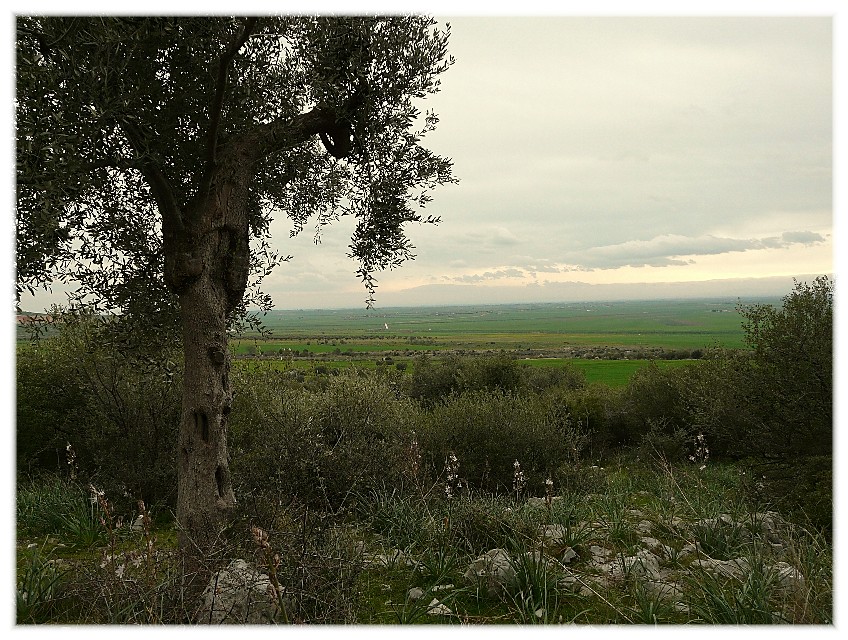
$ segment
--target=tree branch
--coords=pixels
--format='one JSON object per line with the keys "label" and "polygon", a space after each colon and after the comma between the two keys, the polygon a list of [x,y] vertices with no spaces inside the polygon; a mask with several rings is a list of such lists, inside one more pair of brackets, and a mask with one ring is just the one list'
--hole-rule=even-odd
{"label": "tree branch", "polygon": [[220,59],[214,97],[210,109],[210,119],[207,134],[206,165],[202,182],[202,189],[208,189],[213,175],[223,107],[228,85],[229,71],[235,56],[248,39],[255,29],[258,21],[254,16],[245,20],[244,27],[239,37],[232,42]]}
{"label": "tree branch", "polygon": [[148,156],[144,156],[145,146],[144,137],[139,128],[128,118],[124,117],[119,119],[118,123],[137,155],[143,156],[143,160],[138,164],[138,168],[144,176],[149,185],[163,219],[163,232],[167,229],[181,232],[184,228],[181,210],[170,184],[160,167]]}
{"label": "tree branch", "polygon": [[338,159],[347,157],[352,150],[352,124],[355,114],[364,103],[368,88],[364,83],[339,107],[318,106],[291,119],[281,119],[255,127],[244,139],[245,146],[249,147],[255,158],[265,157],[274,153],[295,147],[318,135],[328,153]]}

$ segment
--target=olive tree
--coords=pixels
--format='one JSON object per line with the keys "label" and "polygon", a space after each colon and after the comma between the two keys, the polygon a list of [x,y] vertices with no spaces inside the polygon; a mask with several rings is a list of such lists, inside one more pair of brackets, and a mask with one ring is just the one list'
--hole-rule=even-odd
{"label": "olive tree", "polygon": [[132,323],[132,334],[164,341],[173,327],[184,351],[182,414],[177,454],[178,480],[177,516],[183,546],[209,551],[236,505],[228,466],[227,423],[232,401],[228,331],[249,304],[270,304],[255,286],[283,257],[270,248],[269,225],[275,212],[287,215],[297,233],[312,222],[319,229],[345,215],[357,219],[348,254],[356,260],[370,301],[377,273],[414,256],[403,226],[410,222],[437,222],[421,212],[435,186],[453,181],[451,161],[421,147],[421,138],[438,124],[435,113],[420,113],[415,102],[438,90],[440,76],[453,62],[447,51],[449,30],[422,16],[132,17],[21,17],[16,18],[17,270],[18,293],[62,281],[76,286],[75,301],[118,314],[121,324]]}

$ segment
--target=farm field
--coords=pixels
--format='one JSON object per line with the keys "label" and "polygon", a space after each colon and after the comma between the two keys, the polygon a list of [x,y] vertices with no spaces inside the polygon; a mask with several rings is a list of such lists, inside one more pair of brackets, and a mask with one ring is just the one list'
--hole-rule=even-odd
{"label": "farm field", "polygon": [[[245,336],[230,342],[233,355],[242,364],[260,359],[274,369],[313,370],[317,365],[334,368],[362,367],[373,368],[380,362],[409,362],[422,353],[437,358],[455,354],[466,355],[508,351],[530,366],[553,367],[569,362],[583,370],[588,382],[602,382],[615,386],[625,385],[635,371],[653,360],[666,367],[687,363],[691,353],[716,346],[735,348],[744,347],[741,317],[736,308],[737,301],[729,299],[630,301],[618,302],[502,305],[490,306],[417,307],[411,308],[271,311],[263,317],[269,336]],[[674,360],[663,356],[675,353]]]}
{"label": "farm field", "polygon": [[733,348],[742,347],[741,317],[736,310],[737,301],[732,299],[706,299],[702,300],[679,300],[473,306],[392,308],[367,310],[272,310],[262,318],[272,337],[265,341],[254,335],[235,341],[236,354],[246,353],[253,344],[264,344],[270,349],[288,348],[316,352],[331,351],[345,341],[346,351],[383,351],[401,348],[410,349],[519,349],[526,348],[539,349],[578,346],[660,347],[666,349],[700,349],[717,345]]}
{"label": "farm field", "polygon": [[587,383],[601,382],[613,387],[626,386],[632,375],[637,371],[651,362],[655,362],[661,368],[684,366],[692,363],[692,360],[659,360],[651,361],[642,359],[628,360],[563,359],[562,359],[553,358],[549,359],[533,359],[525,361],[531,366],[561,366],[568,362],[584,373]]}
{"label": "farm field", "polygon": [[[662,368],[684,366],[692,363],[692,360],[647,360],[643,359],[625,360],[601,360],[577,358],[556,358],[528,359],[519,361],[525,366],[540,367],[560,367],[570,363],[584,374],[587,383],[601,382],[612,387],[624,387],[635,372],[653,362]],[[235,360],[235,366],[245,368],[262,368],[280,371],[299,371],[305,373],[314,372],[318,366],[327,369],[344,369],[355,368],[372,370],[379,366],[375,360],[350,358],[339,360],[314,361],[306,360],[282,360],[268,359],[258,360],[244,358]],[[412,368],[406,368],[407,372]]]}
{"label": "farm field", "polygon": [[703,338],[741,337],[735,299],[706,299],[699,300],[626,301],[612,302],[525,304],[457,307],[419,307],[378,309],[284,310],[272,310],[264,318],[265,325],[275,334],[282,336],[351,335],[374,336],[384,335],[411,336],[476,336],[484,339],[488,336],[506,334],[553,335],[579,342],[594,341],[593,337],[618,337],[622,344],[658,344],[681,341],[702,346]]}

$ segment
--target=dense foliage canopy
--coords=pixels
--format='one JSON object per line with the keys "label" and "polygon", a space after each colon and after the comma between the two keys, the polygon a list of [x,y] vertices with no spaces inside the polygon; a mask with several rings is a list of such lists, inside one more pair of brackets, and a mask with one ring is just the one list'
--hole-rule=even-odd
{"label": "dense foliage canopy", "polygon": [[[372,274],[413,256],[402,225],[426,219],[416,209],[428,201],[431,187],[451,180],[451,163],[419,146],[420,138],[438,123],[433,112],[421,118],[415,101],[438,89],[438,77],[453,61],[445,55],[449,30],[440,31],[431,19],[413,16],[383,18],[291,16],[254,18],[80,17],[20,17],[17,21],[17,264],[19,293],[62,280],[80,288],[77,298],[128,314],[160,316],[174,305],[174,287],[167,288],[168,241],[196,219],[226,162],[250,170],[241,200],[252,250],[238,257],[250,263],[252,285],[282,258],[268,244],[269,221],[274,213],[288,215],[298,232],[312,220],[318,228],[344,215],[358,219],[349,254],[360,262],[360,277],[372,287]],[[224,219],[219,224],[237,226],[240,221]],[[182,245],[171,252],[191,252]]]}

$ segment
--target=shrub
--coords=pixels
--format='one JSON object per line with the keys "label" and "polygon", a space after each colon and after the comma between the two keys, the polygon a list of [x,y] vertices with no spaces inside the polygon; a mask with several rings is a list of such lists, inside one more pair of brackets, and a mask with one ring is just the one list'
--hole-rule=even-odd
{"label": "shrub", "polygon": [[470,358],[463,360],[459,369],[458,382],[458,388],[459,392],[470,391],[495,391],[510,392],[517,391],[523,386],[524,380],[522,367],[514,357],[505,353],[493,356]]}
{"label": "shrub", "polygon": [[241,486],[241,493],[274,494],[337,508],[354,495],[389,485],[401,485],[409,458],[404,453],[410,442],[418,410],[413,402],[399,398],[375,376],[351,370],[340,373],[327,388],[279,387],[273,371],[238,371],[233,381],[237,392],[230,418],[233,456],[232,469],[234,481]]}
{"label": "shrub", "polygon": [[155,348],[143,352],[126,350],[110,337],[110,321],[85,314],[66,313],[57,324],[57,333],[19,350],[17,366],[17,412],[18,462],[20,468],[34,470],[64,466],[66,444],[72,443],[81,479],[97,477],[97,483],[112,495],[143,499],[150,504],[172,499],[176,484],[174,453],[181,412],[179,375],[167,349]]}
{"label": "shrub", "polygon": [[626,415],[627,427],[618,444],[636,444],[647,432],[650,424],[665,426],[669,435],[688,425],[688,415],[682,400],[682,380],[687,374],[686,368],[661,368],[654,361],[648,365],[636,371],[625,388],[623,396],[623,410]]}
{"label": "shrub", "polygon": [[832,451],[833,406],[833,282],[822,275],[810,285],[796,282],[794,291],[783,298],[783,305],[779,310],[770,305],[754,305],[740,308],[747,342],[751,349],[751,377],[748,391],[759,420],[755,441],[760,445],[755,452],[776,456],[799,455],[830,455]]}
{"label": "shrub", "polygon": [[655,420],[649,418],[647,430],[641,438],[638,449],[639,457],[645,460],[654,462],[663,468],[669,463],[678,463],[684,460],[689,453],[688,449],[692,441],[689,432],[682,428],[670,426],[665,419]]}
{"label": "shrub", "polygon": [[408,396],[427,406],[431,406],[459,390],[459,380],[460,358],[452,356],[435,363],[425,354],[415,357],[413,371],[409,381]]}
{"label": "shrub", "polygon": [[821,276],[811,284],[796,283],[794,290],[784,298],[781,308],[765,305],[740,306],[748,351],[714,351],[686,381],[682,404],[689,408],[691,423],[708,435],[716,453],[757,460],[766,472],[757,474],[761,479],[758,498],[782,505],[784,509],[802,515],[802,519],[825,531],[831,531],[832,507],[833,374],[832,358],[833,335],[833,281]]}
{"label": "shrub", "polygon": [[422,354],[415,359],[413,373],[408,382],[408,395],[429,407],[453,394],[473,391],[538,392],[553,388],[574,389],[585,386],[585,377],[582,371],[569,364],[560,367],[540,368],[523,364],[510,354],[502,353],[493,356],[461,357],[452,355],[434,363],[428,356]]}
{"label": "shrub", "polygon": [[545,395],[545,400],[556,421],[563,425],[569,424],[572,429],[579,427],[589,438],[583,447],[589,455],[597,455],[631,440],[627,430],[629,426],[625,420],[626,416],[623,411],[622,391],[600,383],[593,383],[581,388],[571,389],[567,388],[554,388]]}
{"label": "shrub", "polygon": [[567,450],[560,426],[546,403],[539,396],[506,394],[498,391],[475,391],[452,397],[441,405],[434,407],[428,416],[428,428],[422,431],[421,443],[430,468],[437,473],[441,470],[448,453],[453,451],[460,460],[460,475],[474,486],[488,490],[512,491],[514,463],[517,459],[528,481],[528,489],[543,496],[545,478],[566,458]]}
{"label": "shrub", "polygon": [[553,389],[573,390],[582,388],[586,386],[585,373],[570,363],[565,363],[555,367],[541,367],[526,365],[522,367],[524,376],[523,387],[530,391],[541,392]]}
{"label": "shrub", "polygon": [[751,451],[754,444],[749,439],[756,431],[755,425],[758,419],[749,402],[749,387],[752,374],[749,358],[744,352],[714,349],[708,351],[698,365],[687,369],[687,375],[681,378],[681,404],[687,408],[689,426],[707,435],[714,455],[722,457],[741,458]]}
{"label": "shrub", "polygon": [[17,468],[22,471],[31,471],[64,467],[65,461],[64,453],[67,442],[75,432],[74,425],[84,422],[88,400],[84,382],[75,372],[74,353],[56,344],[56,340],[45,339],[35,344],[18,347],[16,366],[16,434]]}

